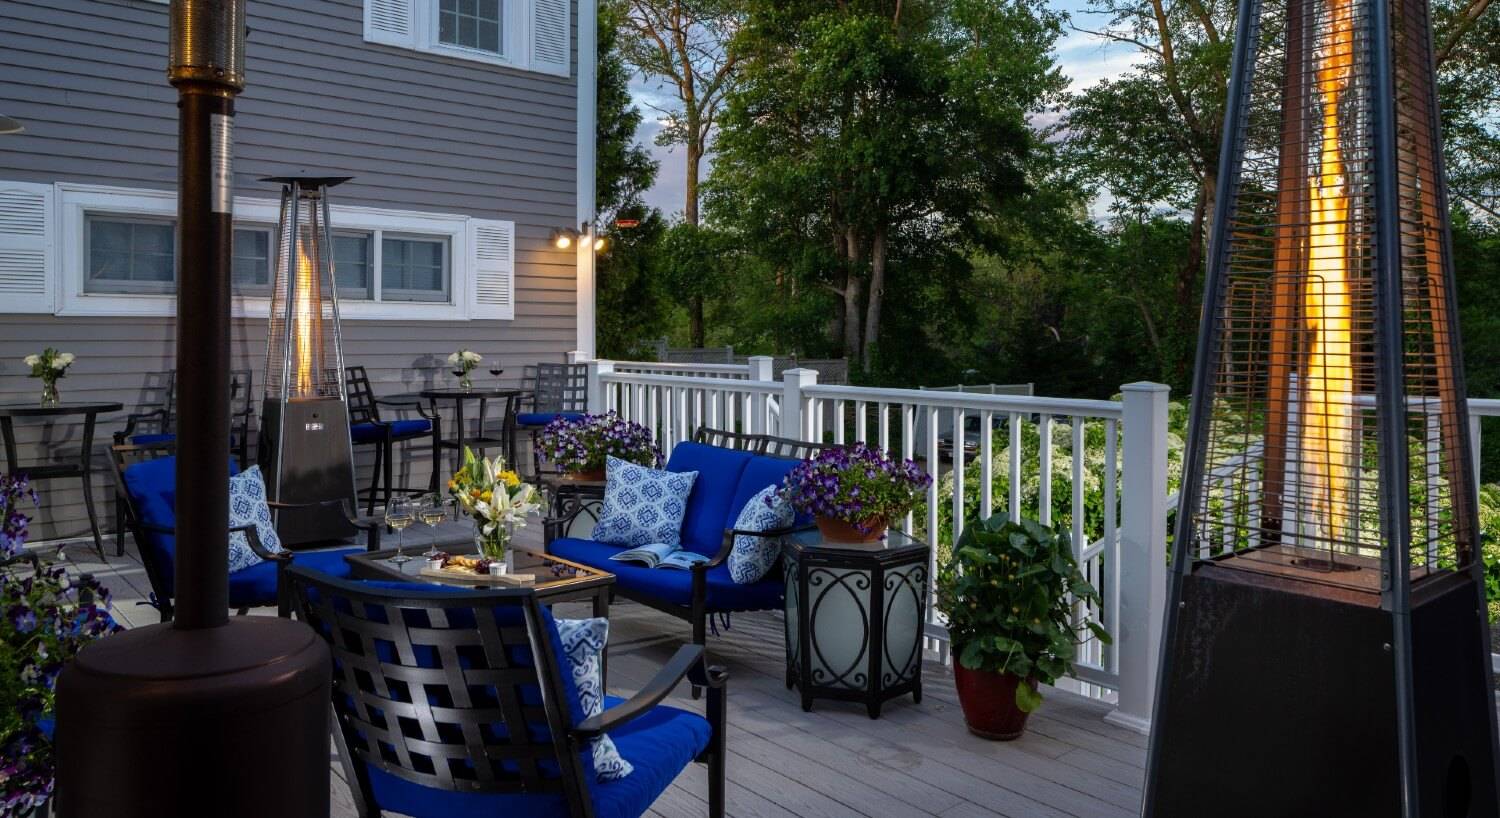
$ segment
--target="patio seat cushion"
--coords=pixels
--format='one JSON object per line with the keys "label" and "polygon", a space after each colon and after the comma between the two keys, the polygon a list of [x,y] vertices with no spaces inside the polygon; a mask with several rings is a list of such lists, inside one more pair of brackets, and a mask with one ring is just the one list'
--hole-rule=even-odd
{"label": "patio seat cushion", "polygon": [[354,444],[367,444],[381,441],[387,428],[393,440],[403,440],[430,434],[432,430],[432,422],[423,418],[390,421],[378,424],[371,422],[353,424],[350,428],[351,439]]}
{"label": "patio seat cushion", "polygon": [[[596,818],[634,818],[644,814],[683,769],[707,748],[712,730],[707,720],[695,713],[660,704],[611,733],[620,753],[635,768],[631,774],[615,781],[589,781],[588,791]],[[562,794],[506,794],[457,792],[431,789],[405,780],[378,769],[370,769],[371,786],[382,809],[421,818],[489,818],[514,815],[529,818],[567,818],[570,814]],[[622,703],[622,699],[608,695],[605,699],[606,709]]]}
{"label": "patio seat cushion", "polygon": [[586,413],[575,411],[563,411],[561,412],[540,412],[518,413],[516,417],[517,422],[520,426],[535,427],[544,426],[560,417],[575,420],[582,419]]}
{"label": "patio seat cushion", "polygon": [[134,435],[130,437],[130,443],[134,445],[151,445],[165,443],[173,443],[176,439],[175,433],[143,433]]}
{"label": "patio seat cushion", "polygon": [[649,468],[609,455],[606,462],[606,486],[603,506],[593,532],[595,539],[617,545],[634,547],[655,543],[679,544],[688,501],[698,476],[697,472],[663,471]]}
{"label": "patio seat cushion", "polygon": [[681,530],[681,543],[684,548],[710,556],[717,554],[722,544],[724,531],[734,519],[729,514],[744,470],[754,456],[747,452],[688,441],[683,441],[674,447],[666,467],[671,472],[697,471],[698,475],[689,496]]}
{"label": "patio seat cushion", "polygon": [[[123,470],[125,488],[142,523],[169,529],[175,528],[175,507],[176,489],[175,456],[166,456],[131,464]],[[148,556],[153,560],[167,589],[172,588],[174,564],[175,539],[173,535],[147,530],[144,543],[139,544],[142,549],[150,552]],[[238,462],[232,457],[229,462],[230,476],[238,474]]]}
{"label": "patio seat cushion", "polygon": [[[651,568],[637,564],[611,561],[609,557],[620,552],[619,547],[590,540],[563,538],[549,543],[548,550],[554,555],[615,574],[617,588],[686,608],[691,604],[692,588],[692,571],[663,568]],[[743,584],[735,582],[726,563],[707,570],[706,601],[707,610],[714,612],[781,609],[783,586],[775,572],[755,583]]]}
{"label": "patio seat cushion", "polygon": [[[248,607],[274,604],[278,597],[277,567],[275,561],[263,561],[229,574],[229,603],[231,608]],[[293,564],[313,568],[336,578],[349,578],[350,568],[344,557],[351,554],[363,553],[365,549],[357,547],[300,552],[293,555]]]}

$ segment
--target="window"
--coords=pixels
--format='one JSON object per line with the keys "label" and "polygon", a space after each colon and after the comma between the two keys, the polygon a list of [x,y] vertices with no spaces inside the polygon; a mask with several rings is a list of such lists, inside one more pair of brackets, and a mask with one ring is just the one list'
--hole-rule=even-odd
{"label": "window", "polygon": [[382,241],[380,266],[382,301],[448,301],[448,242],[420,238],[385,235]]}
{"label": "window", "polygon": [[439,0],[439,42],[446,44],[498,54],[502,53],[502,24],[500,0]]}
{"label": "window", "polygon": [[270,291],[274,229],[269,228],[235,229],[232,263],[231,280],[235,293],[267,295]]}
{"label": "window", "polygon": [[334,238],[334,265],[339,299],[370,300],[374,299],[372,270],[374,265],[372,255],[372,239],[370,233],[335,233]]}
{"label": "window", "polygon": [[90,214],[86,218],[86,272],[84,286],[85,292],[116,293],[172,294],[176,290],[174,224],[172,220]]}

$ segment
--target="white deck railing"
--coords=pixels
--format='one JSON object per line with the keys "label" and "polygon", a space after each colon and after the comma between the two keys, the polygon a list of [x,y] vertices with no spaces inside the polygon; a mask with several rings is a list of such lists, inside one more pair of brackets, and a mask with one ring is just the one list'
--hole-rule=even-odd
{"label": "white deck railing", "polygon": [[[933,548],[928,577],[935,577],[938,551],[949,548],[970,518],[992,514],[998,501],[1015,516],[1027,516],[1048,524],[1067,524],[1080,565],[1101,591],[1103,603],[1078,613],[1102,624],[1116,638],[1113,647],[1090,641],[1080,647],[1075,675],[1079,683],[1114,692],[1117,707],[1110,720],[1139,729],[1149,725],[1160,631],[1160,606],[1165,595],[1167,387],[1153,383],[1122,386],[1123,401],[1109,401],[819,385],[812,370],[792,369],[772,381],[770,359],[751,359],[747,379],[704,374],[702,365],[684,364],[685,374],[661,369],[662,364],[598,361],[589,364],[589,406],[592,411],[615,411],[650,428],[666,451],[704,426],[816,441],[863,442],[895,456],[923,460],[935,479],[922,503],[906,521],[905,530],[924,537]],[[1008,428],[1009,444],[996,453],[992,434],[979,434],[974,492],[966,491],[970,457],[963,444],[966,418],[978,417],[980,429]],[[934,647],[946,652],[946,632],[937,606],[928,606],[927,633]],[[1082,456],[1090,434],[1103,436],[1104,457],[1099,463]],[[949,462],[943,462],[938,429],[955,429]],[[1095,521],[1089,522],[1090,485],[1102,489]],[[1055,498],[1064,497],[1062,519],[1054,519]],[[1026,442],[1034,430],[1037,440],[1034,453]],[[995,498],[1003,474],[1006,495]]]}

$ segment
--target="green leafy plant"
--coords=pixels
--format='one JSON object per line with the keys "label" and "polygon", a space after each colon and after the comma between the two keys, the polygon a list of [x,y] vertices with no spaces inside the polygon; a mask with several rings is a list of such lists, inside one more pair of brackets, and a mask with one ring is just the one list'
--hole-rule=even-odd
{"label": "green leafy plant", "polygon": [[[1091,621],[1080,627],[1074,623],[1074,605],[1099,601],[1099,594],[1076,566],[1068,536],[1026,518],[1015,522],[1002,512],[966,527],[950,559],[940,566],[937,579],[938,606],[948,618],[948,632],[958,661],[967,669],[1012,674],[1028,681],[1050,684],[1071,672],[1076,649],[1087,631],[1107,645],[1112,639],[1105,629]],[[1024,712],[1033,712],[1042,703],[1042,696],[1027,683],[1016,687],[1016,705]]]}

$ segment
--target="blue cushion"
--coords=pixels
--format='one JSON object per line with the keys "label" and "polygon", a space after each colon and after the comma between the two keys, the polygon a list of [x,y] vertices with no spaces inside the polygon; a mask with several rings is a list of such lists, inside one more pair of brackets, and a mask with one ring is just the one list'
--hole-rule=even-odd
{"label": "blue cushion", "polygon": [[[589,795],[596,818],[637,818],[645,813],[684,768],[708,747],[712,728],[702,716],[661,704],[612,733],[621,755],[635,768],[630,775],[617,780],[589,782]],[[424,787],[377,769],[369,769],[371,785],[380,809],[403,813],[418,818],[495,818],[512,815],[534,818],[566,818],[571,815],[561,794],[498,794],[443,791]],[[621,698],[609,696],[605,698],[606,709],[622,703]]]}
{"label": "blue cushion", "polygon": [[544,426],[560,417],[576,420],[584,417],[585,413],[570,411],[562,412],[545,412],[517,413],[517,423],[522,426]]}
{"label": "blue cushion", "polygon": [[623,546],[634,547],[654,543],[679,544],[688,498],[698,476],[695,472],[665,471],[648,468],[609,455],[606,462],[606,486],[603,506],[592,535],[601,541]]}
{"label": "blue cushion", "polygon": [[177,436],[173,433],[146,433],[131,436],[130,441],[133,445],[149,445],[175,442]]}
{"label": "blue cushion", "polygon": [[381,423],[363,423],[353,424],[350,429],[351,439],[356,445],[381,441],[387,428],[393,440],[401,440],[424,435],[431,433],[432,427],[430,420],[418,418],[398,420]]}
{"label": "blue cushion", "polygon": [[666,467],[668,471],[677,472],[697,471],[698,475],[688,499],[687,511],[682,523],[681,544],[687,549],[711,556],[717,554],[722,544],[724,531],[731,524],[730,509],[742,472],[753,456],[747,452],[686,441],[675,445]]}
{"label": "blue cushion", "polygon": [[[166,456],[131,464],[123,470],[124,485],[141,522],[170,529],[175,528],[175,456]],[[165,587],[171,590],[174,580],[175,536],[147,530],[145,534],[146,542],[138,546],[148,551],[159,571]],[[231,476],[238,473],[238,462],[231,458],[228,468]]]}
{"label": "blue cushion", "polygon": [[[274,604],[277,600],[277,574],[276,563],[272,561],[263,561],[249,567],[229,574],[229,605],[233,608]],[[362,553],[365,549],[357,547],[296,553],[293,558],[294,564],[312,568],[337,578],[348,578],[350,574],[349,566],[344,557],[349,554]]]}
{"label": "blue cushion", "polygon": [[[615,575],[618,587],[685,607],[691,604],[692,586],[692,571],[652,568],[636,564],[610,561],[609,557],[621,551],[618,547],[590,540],[563,538],[550,543],[547,551],[558,556],[607,571]],[[709,611],[778,610],[782,609],[783,585],[780,577],[773,575],[753,584],[742,584],[734,582],[726,562],[707,571],[706,605]]]}
{"label": "blue cushion", "polygon": [[[770,572],[781,553],[781,537],[759,537],[747,534],[739,534],[734,537],[733,549],[726,563],[734,580],[742,584],[758,582]],[[735,520],[732,528],[742,531],[763,531],[788,528],[793,522],[794,512],[790,503],[778,495],[776,486],[768,485],[763,488],[746,503]]]}

